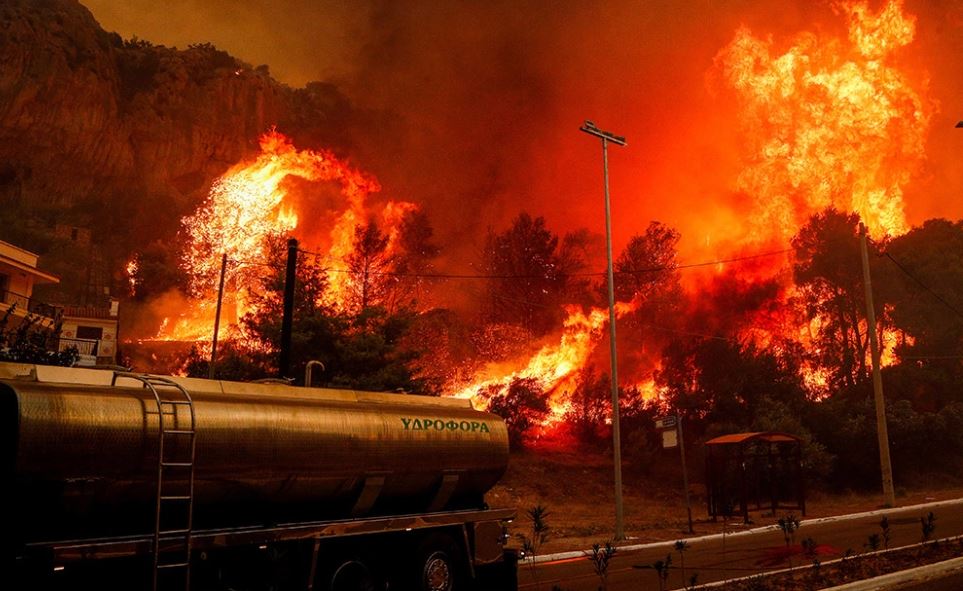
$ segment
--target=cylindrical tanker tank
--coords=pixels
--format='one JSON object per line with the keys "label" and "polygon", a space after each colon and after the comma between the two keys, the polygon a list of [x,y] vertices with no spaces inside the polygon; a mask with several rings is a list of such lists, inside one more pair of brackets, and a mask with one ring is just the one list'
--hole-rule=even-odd
{"label": "cylindrical tanker tank", "polygon": [[[498,481],[508,465],[507,431],[500,417],[472,409],[468,400],[176,378],[192,396],[195,415],[194,522],[196,528],[223,528],[482,507],[484,494]],[[0,379],[0,459],[3,463],[0,485],[22,542],[132,534],[152,531],[157,491],[159,427],[156,402],[151,392],[129,378],[112,387],[106,377],[83,371],[85,383],[14,379]],[[187,424],[188,408],[181,407],[174,426]],[[57,381],[69,372],[60,371],[52,377]]]}

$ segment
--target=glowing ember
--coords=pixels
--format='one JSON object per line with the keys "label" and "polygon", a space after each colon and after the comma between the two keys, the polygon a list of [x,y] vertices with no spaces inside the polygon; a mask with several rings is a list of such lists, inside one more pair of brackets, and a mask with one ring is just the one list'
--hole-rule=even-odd
{"label": "glowing ember", "polygon": [[137,281],[137,275],[139,268],[139,263],[136,256],[129,261],[125,267],[125,271],[127,278],[130,296],[136,295]]}
{"label": "glowing ember", "polygon": [[915,18],[901,14],[901,1],[891,0],[878,14],[871,11],[865,2],[843,4],[849,21],[849,43],[808,33],[799,34],[792,46],[780,52],[772,39],[757,38],[746,28],[739,29],[734,40],[715,58],[725,82],[737,92],[751,161],[737,179],[737,188],[753,198],[755,208],[750,235],[758,243],[775,238],[786,239],[812,214],[834,204],[841,211],[857,211],[875,236],[894,235],[907,230],[902,199],[904,187],[924,157],[923,144],[932,110],[892,62],[893,53],[914,39]]}

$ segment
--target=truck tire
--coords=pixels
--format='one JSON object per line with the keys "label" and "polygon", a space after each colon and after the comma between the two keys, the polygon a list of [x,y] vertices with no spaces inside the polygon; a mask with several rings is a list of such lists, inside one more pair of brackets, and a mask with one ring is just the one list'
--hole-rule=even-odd
{"label": "truck tire", "polygon": [[361,561],[357,559],[348,559],[341,562],[332,570],[321,588],[324,591],[376,591],[377,587],[373,576],[368,567]]}
{"label": "truck tire", "polygon": [[449,536],[441,534],[433,534],[423,542],[417,555],[418,559],[416,563],[419,569],[417,576],[416,591],[461,591],[463,583],[463,561],[458,546]]}

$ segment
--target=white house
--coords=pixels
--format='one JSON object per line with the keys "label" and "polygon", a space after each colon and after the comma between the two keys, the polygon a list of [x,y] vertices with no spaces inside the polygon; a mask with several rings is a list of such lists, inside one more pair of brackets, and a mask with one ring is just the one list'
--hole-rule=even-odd
{"label": "white house", "polygon": [[0,241],[0,319],[12,308],[11,320],[19,323],[29,314],[37,315],[39,325],[49,329],[54,326],[57,308],[34,300],[32,296],[35,285],[41,283],[59,283],[59,278],[37,269],[38,255],[15,246],[6,242]]}

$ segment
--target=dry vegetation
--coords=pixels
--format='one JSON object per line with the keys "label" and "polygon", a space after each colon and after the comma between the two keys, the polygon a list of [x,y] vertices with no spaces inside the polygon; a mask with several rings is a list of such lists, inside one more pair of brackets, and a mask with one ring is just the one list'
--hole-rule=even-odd
{"label": "dry vegetation", "polygon": [[[549,510],[547,521],[551,528],[549,537],[541,549],[541,554],[585,549],[611,538],[614,530],[614,502],[613,471],[610,457],[596,452],[526,451],[512,454],[507,473],[486,498],[492,507],[517,507],[521,516],[528,509],[541,503]],[[625,531],[631,543],[677,540],[687,535],[686,511],[682,491],[681,473],[676,466],[658,462],[650,463],[646,471],[639,461],[626,460],[623,470]],[[879,509],[882,497],[873,491],[862,493],[830,494],[811,490],[807,497],[807,518],[844,514]],[[963,486],[930,481],[918,489],[899,491],[899,505],[907,505],[963,497]],[[690,466],[692,501],[695,536],[722,532],[722,524],[707,519],[703,485],[699,483],[702,466]],[[775,524],[778,518],[753,513],[754,526]],[[515,522],[515,534],[530,525],[522,518]]]}

